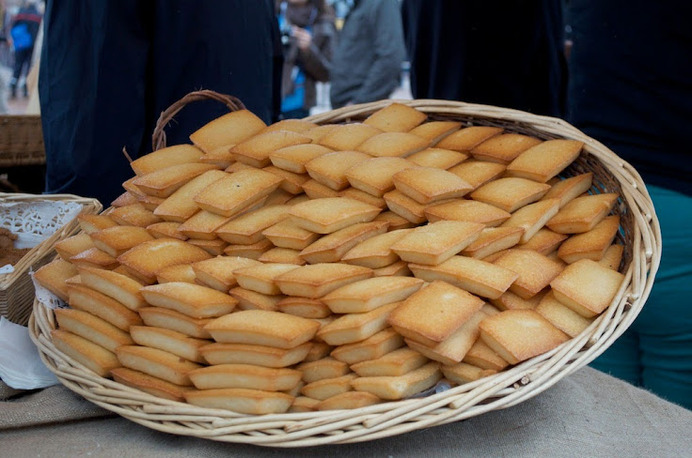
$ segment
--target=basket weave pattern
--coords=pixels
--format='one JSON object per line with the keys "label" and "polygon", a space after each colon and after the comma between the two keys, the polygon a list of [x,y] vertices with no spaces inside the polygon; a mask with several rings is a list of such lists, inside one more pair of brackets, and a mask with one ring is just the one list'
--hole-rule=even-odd
{"label": "basket weave pattern", "polygon": [[[517,404],[538,394],[591,361],[604,351],[635,319],[649,295],[661,256],[661,236],[653,206],[642,180],[634,169],[604,146],[563,121],[490,106],[432,100],[399,101],[427,113],[430,120],[456,120],[468,125],[491,125],[545,139],[564,138],[579,140],[585,143],[584,152],[562,175],[569,176],[589,171],[593,173],[593,192],[615,192],[622,196],[614,211],[621,219],[619,242],[626,246],[620,270],[626,277],[611,305],[581,334],[548,353],[538,356],[497,374],[426,397],[379,404],[355,410],[276,414],[257,416],[238,414],[230,411],[202,408],[155,397],[98,376],[56,349],[50,339],[50,331],[57,326],[53,312],[38,302],[34,302],[34,313],[30,322],[30,333],[47,365],[67,387],[98,405],[148,427],[169,433],[200,437],[221,441],[280,447],[297,447],[372,440],[457,421]],[[383,101],[347,107],[305,119],[321,124],[360,121],[392,101]]]}
{"label": "basket weave pattern", "polygon": [[[79,228],[78,222],[75,218],[61,227],[57,227],[54,233],[23,256],[14,267],[14,271],[10,274],[0,275],[0,315],[17,324],[26,325],[31,314],[34,297],[34,287],[29,274],[30,270],[36,270],[48,262],[54,254],[54,244],[76,233]],[[85,198],[66,194],[42,195],[11,193],[0,193],[0,200],[4,203],[22,203],[30,205],[34,202],[73,202],[79,204],[82,208],[81,213],[88,214],[101,212],[102,206],[96,199]]]}
{"label": "basket weave pattern", "polygon": [[4,115],[0,117],[0,167],[8,167],[45,164],[45,152],[42,131],[41,118],[37,115]]}

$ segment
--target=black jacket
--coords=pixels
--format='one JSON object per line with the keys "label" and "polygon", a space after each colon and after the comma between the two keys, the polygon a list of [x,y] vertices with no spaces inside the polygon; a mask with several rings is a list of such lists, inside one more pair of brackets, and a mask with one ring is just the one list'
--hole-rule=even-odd
{"label": "black jacket", "polygon": [[571,0],[568,18],[574,42],[570,58],[569,113],[567,118],[586,133],[610,147],[614,152],[635,166],[646,182],[692,195],[692,149],[689,138],[692,109],[692,3],[686,0],[665,0],[654,2],[643,0],[616,0],[602,1]]}
{"label": "black jacket", "polygon": [[518,109],[544,115],[562,116],[566,83],[561,0],[508,0],[500,2],[468,0],[403,0],[404,29],[411,67],[411,87],[414,98],[434,98],[486,104]]}

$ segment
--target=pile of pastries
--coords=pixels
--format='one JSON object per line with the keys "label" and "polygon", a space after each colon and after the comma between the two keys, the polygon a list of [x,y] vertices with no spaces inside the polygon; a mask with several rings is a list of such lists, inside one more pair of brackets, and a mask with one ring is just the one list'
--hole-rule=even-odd
{"label": "pile of pastries", "polygon": [[406,398],[432,388],[443,379],[453,385],[478,380],[553,349],[582,332],[615,298],[624,278],[618,271],[624,248],[615,241],[621,222],[612,211],[620,196],[592,191],[592,174],[562,173],[582,153],[582,142],[564,139],[545,140],[499,128],[428,119],[425,112],[394,102],[360,122],[318,125],[304,120],[284,120],[268,126],[246,109],[217,118],[189,136],[192,143],[166,147],[131,162],[134,176],[123,184],[125,192],[103,214],[79,216],[82,232],[55,245],[58,257],[35,274],[37,281],[71,306],[55,311],[58,327],[50,335],[56,348],[96,373],[163,398],[250,414],[260,414],[354,408]]}

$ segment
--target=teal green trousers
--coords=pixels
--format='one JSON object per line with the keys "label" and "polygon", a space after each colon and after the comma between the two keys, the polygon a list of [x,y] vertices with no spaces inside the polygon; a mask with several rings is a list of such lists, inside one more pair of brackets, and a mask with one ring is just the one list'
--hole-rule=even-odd
{"label": "teal green trousers", "polygon": [[692,197],[659,187],[648,186],[661,227],[663,244],[661,263],[650,296],[633,324],[619,339],[590,365],[595,368],[653,392],[663,398],[692,410]]}

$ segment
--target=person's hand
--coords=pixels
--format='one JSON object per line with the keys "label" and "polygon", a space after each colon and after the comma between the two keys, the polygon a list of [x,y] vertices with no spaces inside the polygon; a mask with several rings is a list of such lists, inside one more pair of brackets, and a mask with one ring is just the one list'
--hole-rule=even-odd
{"label": "person's hand", "polygon": [[292,34],[296,41],[297,45],[299,49],[305,51],[310,47],[312,40],[312,36],[310,32],[302,28],[293,25]]}

